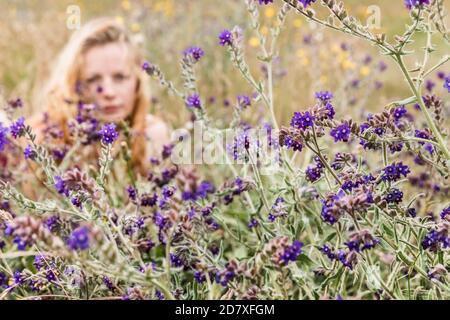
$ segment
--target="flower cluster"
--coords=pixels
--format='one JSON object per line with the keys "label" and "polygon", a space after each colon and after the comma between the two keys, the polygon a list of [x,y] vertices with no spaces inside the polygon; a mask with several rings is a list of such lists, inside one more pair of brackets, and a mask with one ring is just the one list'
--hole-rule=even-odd
{"label": "flower cluster", "polygon": [[278,197],[275,201],[268,216],[269,221],[274,222],[277,218],[284,217],[288,214],[287,213],[285,207],[285,201],[282,197]]}
{"label": "flower cluster", "polygon": [[8,144],[8,141],[7,137],[8,131],[9,131],[7,127],[3,127],[3,125],[0,121],[0,152],[2,152],[7,144]]}
{"label": "flower cluster", "polygon": [[89,249],[90,241],[90,237],[89,230],[87,227],[83,226],[74,230],[67,240],[67,244],[70,249],[73,250],[85,250]]}
{"label": "flower cluster", "polygon": [[346,142],[348,142],[350,135],[351,132],[348,121],[344,121],[343,123],[334,128],[330,131],[330,135],[333,137],[335,142],[341,141]]}
{"label": "flower cluster", "polygon": [[314,125],[314,118],[307,110],[305,113],[295,112],[292,118],[291,123],[291,127],[304,130]]}
{"label": "flower cluster", "polygon": [[10,130],[11,135],[16,139],[19,137],[23,136],[25,130],[24,117],[21,117],[18,119],[11,125]]}
{"label": "flower cluster", "polygon": [[411,172],[408,166],[403,164],[402,162],[397,162],[399,163],[394,163],[384,168],[384,171],[381,177],[382,181],[392,181],[390,182],[398,181],[401,177],[402,176],[407,177],[407,175]]}
{"label": "flower cluster", "polygon": [[220,33],[219,38],[219,42],[221,46],[225,46],[226,45],[231,46],[233,42],[233,37],[232,33],[228,30],[224,30]]}
{"label": "flower cluster", "polygon": [[291,245],[288,238],[283,236],[271,239],[265,246],[263,251],[264,255],[269,256],[271,261],[276,265],[280,267],[284,267],[290,262],[295,262],[298,258],[302,251],[303,243],[297,240],[294,240]]}
{"label": "flower cluster", "polygon": [[198,62],[204,55],[204,50],[199,47],[188,47],[183,53],[185,57],[191,58],[194,63]]}
{"label": "flower cluster", "polygon": [[194,108],[201,109],[202,105],[200,98],[201,97],[197,94],[192,94],[194,95],[190,95],[186,100],[186,106],[189,108]]}
{"label": "flower cluster", "polygon": [[371,191],[367,191],[363,189],[359,189],[352,194],[346,194],[342,188],[338,193],[329,195],[326,200],[322,200],[322,205],[321,216],[324,221],[332,225],[336,223],[346,212],[352,215],[358,212],[365,212],[374,202],[373,195]]}
{"label": "flower cluster", "polygon": [[412,8],[430,4],[430,0],[405,0],[405,4],[408,9],[411,10]]}
{"label": "flower cluster", "polygon": [[102,142],[108,145],[112,144],[117,139],[119,135],[117,131],[116,130],[116,125],[112,123],[108,124],[105,124],[101,130],[100,129],[99,134],[102,138]]}
{"label": "flower cluster", "polygon": [[311,182],[314,182],[320,179],[322,175],[324,170],[324,166],[319,157],[315,155],[314,159],[315,161],[315,165],[311,165],[307,167],[306,172],[306,179]]}

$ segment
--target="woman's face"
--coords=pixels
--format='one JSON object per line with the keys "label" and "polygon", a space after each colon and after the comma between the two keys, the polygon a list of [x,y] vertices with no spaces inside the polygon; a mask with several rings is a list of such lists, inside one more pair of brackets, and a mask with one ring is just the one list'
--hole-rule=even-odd
{"label": "woman's face", "polygon": [[116,122],[124,119],[131,115],[135,105],[137,86],[138,81],[133,67],[133,63],[126,44],[122,43],[111,43],[104,45],[96,46],[87,50],[83,57],[84,59],[81,69],[81,80],[83,87],[83,96],[91,102],[96,104],[98,108],[98,117],[100,121],[109,122]]}

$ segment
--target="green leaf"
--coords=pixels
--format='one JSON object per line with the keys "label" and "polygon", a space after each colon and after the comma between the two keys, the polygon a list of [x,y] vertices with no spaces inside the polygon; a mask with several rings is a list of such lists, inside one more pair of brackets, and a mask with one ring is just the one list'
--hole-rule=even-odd
{"label": "green leaf", "polygon": [[298,261],[302,264],[307,264],[305,265],[310,266],[314,264],[314,262],[307,256],[303,254],[299,256],[297,260]]}

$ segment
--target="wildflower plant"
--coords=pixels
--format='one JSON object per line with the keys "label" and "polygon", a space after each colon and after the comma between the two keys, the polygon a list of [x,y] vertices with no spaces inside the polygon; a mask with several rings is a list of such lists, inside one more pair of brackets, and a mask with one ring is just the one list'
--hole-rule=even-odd
{"label": "wildflower plant", "polygon": [[[221,128],[209,113],[209,102],[199,88],[196,73],[208,53],[198,46],[188,46],[180,55],[181,81],[169,81],[156,62],[145,62],[141,69],[179,100],[202,130],[201,138],[231,136],[225,141],[213,139],[193,151],[204,155],[212,147],[220,156],[220,161],[206,164],[219,167],[221,175],[209,180],[200,168],[176,161],[178,152],[200,141],[186,138],[192,131],[179,136],[156,157],[150,159],[147,176],[135,173],[131,162],[129,142],[131,138],[127,122],[100,124],[90,116],[91,106],[79,102],[78,114],[70,123],[73,146],[58,155],[39,143],[26,119],[14,117],[21,109],[6,106],[11,125],[0,124],[0,154],[20,154],[41,175],[45,190],[35,199],[28,198],[20,188],[20,179],[8,174],[9,165],[2,169],[0,187],[0,298],[19,298],[39,294],[62,298],[114,297],[120,299],[315,299],[335,297],[370,299],[448,299],[450,290],[449,266],[450,228],[449,178],[450,156],[444,102],[448,87],[448,75],[442,74],[442,96],[424,93],[427,79],[450,60],[448,54],[429,67],[435,37],[449,45],[448,30],[440,19],[444,14],[442,1],[405,1],[412,21],[405,31],[390,43],[385,35],[374,33],[347,12],[343,1],[245,0],[243,4],[248,12],[250,32],[256,35],[259,45],[258,61],[265,67],[260,79],[251,67],[243,44],[245,33],[241,26],[223,26],[214,41],[249,86],[237,94],[230,122]],[[300,106],[288,122],[278,123],[276,93],[276,59],[279,53],[278,40],[289,15],[297,15],[336,32],[342,32],[373,44],[398,67],[411,93],[409,97],[380,106],[376,113],[351,118],[340,102],[340,96],[329,88],[321,88],[311,95],[313,106]],[[427,36],[421,63],[413,69],[405,64],[405,56],[419,57],[416,52],[408,49],[419,32]],[[260,10],[269,6],[278,8],[277,21],[269,36],[261,31]],[[97,166],[77,162],[77,151],[87,144],[100,151]],[[243,115],[258,106],[264,107],[266,118],[255,124],[243,121]],[[411,113],[416,107],[420,112],[416,120]]]}

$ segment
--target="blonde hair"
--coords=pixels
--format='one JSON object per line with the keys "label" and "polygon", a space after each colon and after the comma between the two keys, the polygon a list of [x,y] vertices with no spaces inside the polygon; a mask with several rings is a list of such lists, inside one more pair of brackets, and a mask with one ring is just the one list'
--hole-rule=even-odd
{"label": "blonde hair", "polygon": [[63,129],[65,142],[69,142],[68,120],[73,118],[76,114],[76,107],[67,103],[67,99],[74,102],[78,96],[76,88],[79,80],[82,63],[82,55],[91,48],[111,43],[125,43],[130,50],[137,78],[137,88],[135,105],[130,119],[133,136],[132,143],[132,157],[134,165],[142,172],[145,168],[145,159],[144,159],[146,143],[145,139],[146,115],[150,107],[150,95],[148,81],[144,72],[139,72],[143,57],[137,45],[133,43],[129,35],[122,24],[111,18],[98,18],[87,23],[74,33],[61,53],[43,94],[41,105],[51,121],[59,123]]}

